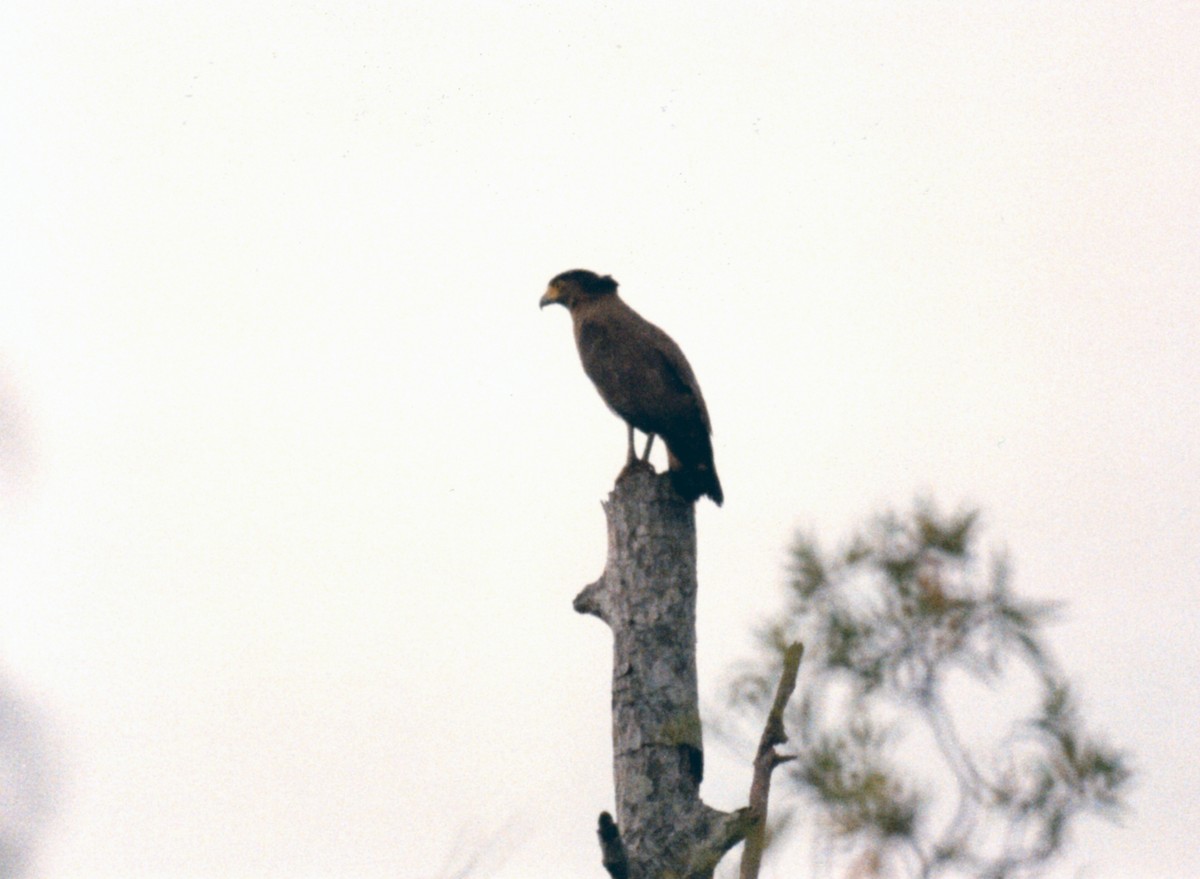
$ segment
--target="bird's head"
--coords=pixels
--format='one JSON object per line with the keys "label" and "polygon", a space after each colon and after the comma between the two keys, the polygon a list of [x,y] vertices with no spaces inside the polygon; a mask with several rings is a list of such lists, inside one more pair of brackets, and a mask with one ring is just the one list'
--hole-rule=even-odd
{"label": "bird's head", "polygon": [[578,304],[599,299],[616,293],[618,283],[610,276],[601,276],[587,270],[577,269],[561,273],[551,280],[545,293],[539,303],[540,308],[554,303],[561,304],[571,311]]}

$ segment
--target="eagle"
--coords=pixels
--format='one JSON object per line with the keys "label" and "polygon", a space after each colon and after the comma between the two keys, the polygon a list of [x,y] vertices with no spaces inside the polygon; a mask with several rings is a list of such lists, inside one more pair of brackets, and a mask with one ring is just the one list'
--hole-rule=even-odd
{"label": "eagle", "polygon": [[705,495],[721,506],[724,495],[715,468],[708,411],[695,375],[679,346],[661,329],[643,318],[620,298],[614,278],[577,268],[553,277],[538,305],[562,304],[571,315],[577,348],[586,373],[609,408],[628,424],[627,467],[638,462],[634,447],[634,428],[648,436],[641,462],[647,462],[656,435],[666,443],[672,482],[677,492],[690,503]]}

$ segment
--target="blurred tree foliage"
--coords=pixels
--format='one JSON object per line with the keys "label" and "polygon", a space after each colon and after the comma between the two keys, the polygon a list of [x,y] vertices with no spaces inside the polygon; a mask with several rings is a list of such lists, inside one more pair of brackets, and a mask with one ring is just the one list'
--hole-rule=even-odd
{"label": "blurred tree foliage", "polygon": [[1123,755],[1085,733],[1070,687],[1049,656],[1042,629],[1054,616],[1055,606],[1022,600],[1010,591],[1004,557],[981,558],[976,512],[942,516],[929,504],[919,504],[909,516],[883,515],[836,554],[823,553],[812,538],[800,537],[793,547],[786,607],[761,630],[762,656],[744,668],[730,689],[729,704],[736,716],[761,720],[770,704],[780,653],[792,639],[806,645],[800,688],[786,722],[797,758],[780,779],[776,811],[783,810],[780,830],[796,817],[813,817],[819,867],[832,876],[972,877],[996,879],[1034,875],[1065,847],[1072,822],[1085,813],[1117,814],[1131,773]]}

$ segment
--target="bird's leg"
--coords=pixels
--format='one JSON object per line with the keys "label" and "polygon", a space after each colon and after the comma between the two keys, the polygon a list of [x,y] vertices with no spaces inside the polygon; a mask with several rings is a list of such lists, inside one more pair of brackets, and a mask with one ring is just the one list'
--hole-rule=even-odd
{"label": "bird's leg", "polygon": [[652,446],[656,435],[651,433],[647,435],[647,441],[641,459],[644,462],[648,462]]}
{"label": "bird's leg", "polygon": [[628,435],[628,447],[626,467],[628,467],[634,464],[636,460],[636,456],[634,442],[634,429],[632,425],[627,425]]}

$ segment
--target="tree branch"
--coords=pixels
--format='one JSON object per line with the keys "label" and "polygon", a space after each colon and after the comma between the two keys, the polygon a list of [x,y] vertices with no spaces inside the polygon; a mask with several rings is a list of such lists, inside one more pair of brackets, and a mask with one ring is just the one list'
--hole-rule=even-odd
{"label": "tree branch", "polygon": [[775,767],[796,758],[779,754],[774,746],[788,742],[783,722],[783,714],[796,686],[799,665],[803,654],[803,644],[796,642],[788,646],[784,653],[783,668],[773,703],[767,718],[754,761],[754,772],[749,798],[749,815],[751,823],[746,835],[746,841],[741,864],[740,879],[757,879],[765,847],[766,835],[766,823],[771,777]]}
{"label": "tree branch", "polygon": [[613,879],[628,879],[629,869],[626,852],[617,825],[610,814],[606,811],[599,814],[598,833],[602,855],[602,864]]}
{"label": "tree branch", "polygon": [[608,586],[606,580],[602,577],[584,588],[575,598],[573,604],[573,609],[580,614],[590,614],[606,622],[608,621]]}
{"label": "tree branch", "polygon": [[753,819],[748,808],[744,808],[728,813],[705,807],[708,817],[708,830],[705,836],[693,850],[685,876],[689,879],[705,879],[712,876],[715,868],[724,855],[732,848],[744,840],[753,823]]}

